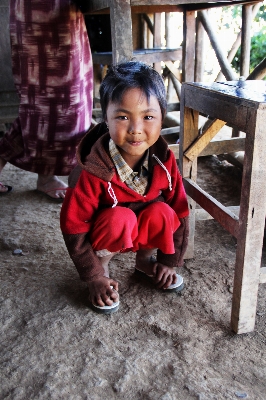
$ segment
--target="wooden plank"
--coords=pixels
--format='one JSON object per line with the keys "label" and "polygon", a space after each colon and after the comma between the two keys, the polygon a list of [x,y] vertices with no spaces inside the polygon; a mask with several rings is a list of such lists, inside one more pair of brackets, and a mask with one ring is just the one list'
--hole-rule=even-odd
{"label": "wooden plank", "polygon": [[254,110],[250,117],[250,130],[246,136],[246,149],[243,170],[239,221],[240,219],[236,258],[233,295],[231,322],[233,330],[237,333],[246,333],[254,330],[255,322],[258,288],[260,277],[260,270],[265,221],[266,207],[266,187],[265,183],[266,175],[266,169],[265,165],[266,153],[265,127],[266,123],[266,103],[265,101],[258,110]]}
{"label": "wooden plank", "polygon": [[181,74],[179,70],[174,66],[173,62],[167,61],[166,60],[165,64],[167,67],[172,73],[179,82],[181,82]]}
{"label": "wooden plank", "polygon": [[216,135],[220,130],[220,129],[227,123],[223,121],[218,119],[215,119],[204,133],[195,140],[192,144],[184,153],[184,154],[189,160],[193,161],[204,149],[208,144]]}
{"label": "wooden plank", "polygon": [[[203,9],[218,7],[238,5],[250,3],[250,0],[236,0],[230,1],[218,0],[214,2],[203,0],[198,1],[196,0],[178,0],[178,5],[176,0],[131,0],[132,12],[139,13],[174,12],[182,12],[186,9],[191,11],[195,11]],[[83,2],[82,7],[82,12],[92,14],[98,14],[109,13],[109,9],[111,0],[87,0],[87,4]],[[251,3],[257,2],[261,2],[261,0],[255,0]]]}
{"label": "wooden plank", "polygon": [[[245,147],[245,138],[230,138],[232,139],[228,139],[211,141],[199,155],[200,157],[202,156],[217,155],[229,153],[229,154],[232,153],[240,151],[244,151]],[[179,144],[169,144],[169,148],[174,152],[176,159],[179,159]]]}
{"label": "wooden plank", "polygon": [[245,138],[229,138],[231,139],[217,140],[211,141],[208,145],[199,155],[200,156],[217,155],[236,152],[240,151],[244,151],[245,147]]}
{"label": "wooden plank", "polygon": [[[213,218],[207,211],[202,208],[196,208],[195,213],[196,221],[209,220],[213,219]],[[228,210],[237,216],[239,216],[240,207],[238,206],[230,206],[225,208],[229,209]]]}
{"label": "wooden plank", "polygon": [[[172,61],[181,60],[182,56],[182,49],[181,47],[177,49],[145,49],[137,50],[133,51],[133,56],[135,60],[146,62],[151,64],[156,62],[163,61]],[[96,64],[110,65],[112,62],[112,52],[101,52],[99,53],[92,53],[93,63]]]}
{"label": "wooden plank", "polygon": [[210,115],[212,117],[216,116],[220,119],[227,122],[231,126],[236,127],[246,133],[249,123],[248,112],[248,106],[254,107],[254,102],[246,100],[242,98],[234,97],[236,90],[232,90],[228,87],[226,85],[217,83],[212,85],[216,85],[217,89],[219,88],[224,89],[224,93],[220,93],[217,91],[207,89],[208,84],[206,84],[206,90],[198,92],[197,88],[190,88],[189,83],[186,83],[189,87],[186,91],[186,106],[197,109],[200,112],[206,115]]}
{"label": "wooden plank", "polygon": [[178,2],[175,0],[131,0],[131,4],[132,6],[149,5],[169,5],[182,4],[186,5],[189,4],[193,4],[193,6],[200,4],[204,4],[207,6],[211,3],[210,5],[214,4],[217,6],[222,6],[227,5],[227,6],[236,4],[249,3],[250,3],[250,0],[235,0],[231,1],[219,0],[213,1],[209,0],[178,0]]}
{"label": "wooden plank", "polygon": [[210,214],[222,226],[232,235],[237,238],[238,236],[239,224],[239,220],[237,216],[233,213],[226,207],[218,201],[212,196],[202,189],[192,180],[188,178],[184,179],[184,184],[187,195],[191,197],[198,204]]}

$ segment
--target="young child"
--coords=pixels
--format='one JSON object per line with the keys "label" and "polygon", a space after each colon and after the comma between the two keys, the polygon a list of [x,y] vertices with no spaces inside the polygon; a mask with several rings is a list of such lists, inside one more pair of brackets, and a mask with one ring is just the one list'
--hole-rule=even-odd
{"label": "young child", "polygon": [[136,266],[135,271],[140,277],[152,280],[158,289],[169,291],[181,291],[184,285],[182,276],[176,274],[175,267],[183,266],[183,256],[187,246],[188,228],[188,208],[186,196],[175,158],[160,133],[167,106],[164,82],[158,73],[144,63],[130,61],[110,68],[100,87],[100,96],[104,122],[95,126],[81,141],[77,152],[80,174],[76,179],[77,170],[73,172],[61,211],[61,227],[67,248],[82,280],[86,281],[89,289],[91,306],[96,312],[109,313],[116,311],[119,305],[118,283],[109,276],[108,263],[115,254],[129,251],[136,252]]}

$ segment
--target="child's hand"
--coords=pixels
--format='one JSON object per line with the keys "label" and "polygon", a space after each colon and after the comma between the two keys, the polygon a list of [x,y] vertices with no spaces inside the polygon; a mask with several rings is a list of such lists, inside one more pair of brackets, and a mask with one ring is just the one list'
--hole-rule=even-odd
{"label": "child's hand", "polygon": [[[90,294],[90,301],[95,305],[102,307],[106,305],[111,306],[113,303],[118,301],[119,297],[118,292],[117,294],[118,288],[118,284],[115,280],[102,276],[92,281],[88,282],[87,281]],[[113,289],[110,287],[113,286]]]}
{"label": "child's hand", "polygon": [[166,289],[171,285],[176,283],[177,281],[176,272],[174,269],[164,265],[156,262],[154,265],[153,270],[154,278],[153,278],[156,285],[159,289]]}

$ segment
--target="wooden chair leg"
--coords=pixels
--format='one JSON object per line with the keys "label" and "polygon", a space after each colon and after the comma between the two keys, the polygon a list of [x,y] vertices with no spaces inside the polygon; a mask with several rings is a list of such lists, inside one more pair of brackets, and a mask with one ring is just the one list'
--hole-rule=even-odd
{"label": "wooden chair leg", "polygon": [[239,232],[237,240],[237,246],[234,285],[231,320],[232,328],[236,333],[244,333],[252,331],[255,325],[256,308],[259,282],[265,220],[266,206],[266,191],[264,165],[266,157],[266,142],[263,133],[265,122],[262,110],[257,110],[257,122],[255,132],[247,135],[246,140],[246,149],[244,162],[243,171],[240,208],[239,223]]}

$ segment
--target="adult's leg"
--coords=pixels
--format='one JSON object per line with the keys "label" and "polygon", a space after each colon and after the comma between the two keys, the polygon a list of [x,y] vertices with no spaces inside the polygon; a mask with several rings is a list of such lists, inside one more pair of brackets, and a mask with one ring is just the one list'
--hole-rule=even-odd
{"label": "adult's leg", "polygon": [[27,0],[10,0],[10,28],[13,71],[14,81],[20,97],[20,103],[18,123],[4,136],[5,140],[0,141],[0,157],[18,167],[38,174],[37,189],[55,198],[64,197],[66,185],[58,176],[67,176],[76,164],[76,147],[91,123],[92,96],[93,87],[92,82],[93,77],[92,62],[89,43],[83,16],[68,0],[41,5]]}
{"label": "adult's leg", "polygon": [[48,195],[53,198],[64,198],[65,196],[66,190],[68,186],[60,179],[57,176],[53,175],[46,175],[38,174],[37,185],[37,190],[42,192]]}

